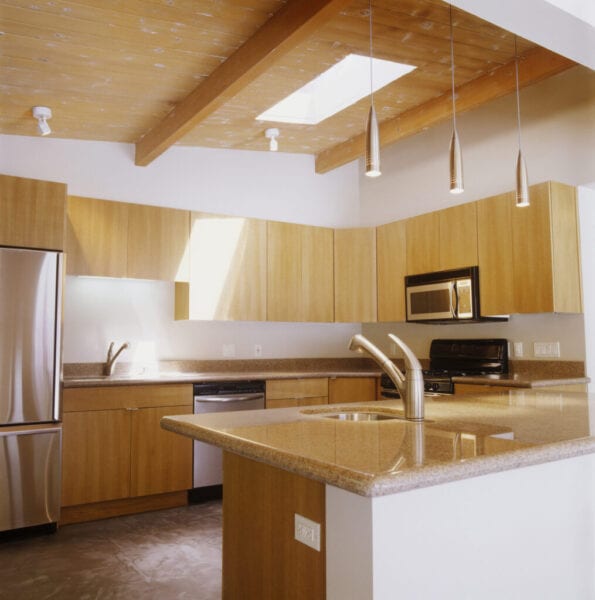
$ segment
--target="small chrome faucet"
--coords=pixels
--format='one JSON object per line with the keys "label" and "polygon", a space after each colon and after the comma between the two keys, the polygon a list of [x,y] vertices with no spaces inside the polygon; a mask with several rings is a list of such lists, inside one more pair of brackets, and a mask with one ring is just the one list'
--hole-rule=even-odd
{"label": "small chrome faucet", "polygon": [[111,376],[113,373],[116,361],[123,350],[127,349],[129,346],[128,342],[123,343],[118,349],[115,353],[113,352],[114,346],[114,342],[111,342],[108,349],[105,366],[104,367],[104,374],[107,376]]}
{"label": "small chrome faucet", "polygon": [[360,353],[365,352],[378,364],[394,383],[403,399],[405,410],[405,419],[413,421],[424,421],[424,385],[421,365],[409,347],[399,338],[393,334],[387,335],[404,353],[406,368],[406,375],[381,351],[365,337],[359,333],[351,338],[349,349]]}

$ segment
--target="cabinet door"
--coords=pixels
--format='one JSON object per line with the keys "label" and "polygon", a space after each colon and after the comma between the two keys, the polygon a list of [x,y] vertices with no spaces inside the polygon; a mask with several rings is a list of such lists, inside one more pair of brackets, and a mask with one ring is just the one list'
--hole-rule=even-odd
{"label": "cabinet door", "polygon": [[474,202],[459,205],[439,211],[440,233],[440,270],[447,270],[478,265],[477,216],[477,206]]}
{"label": "cabinet door", "polygon": [[378,321],[385,322],[391,322],[404,321],[406,317],[404,279],[406,272],[406,226],[405,221],[399,221],[378,227],[376,231],[377,243],[377,273]]}
{"label": "cabinet door", "polygon": [[269,222],[267,238],[268,253],[267,286],[267,321],[318,321],[333,322],[333,229],[276,222]]}
{"label": "cabinet door", "polygon": [[52,250],[63,250],[64,246],[66,196],[66,184],[3,175],[0,175],[0,245],[36,248]]}
{"label": "cabinet door", "polygon": [[478,255],[480,290],[480,306],[482,315],[510,314],[515,312],[514,289],[512,223],[512,214],[514,203],[514,194],[511,192],[479,201],[477,210],[478,222]]}
{"label": "cabinet door", "polygon": [[146,279],[174,281],[188,281],[189,275],[189,226],[190,216],[188,211],[133,204],[128,204],[128,277]]}
{"label": "cabinet door", "polygon": [[357,229],[337,229],[334,233],[334,278],[335,322],[375,322],[377,318],[376,273],[376,228],[359,228]]}
{"label": "cabinet door", "polygon": [[62,478],[62,506],[69,506],[111,500],[128,497],[130,492],[130,412],[123,409],[63,413],[63,417]]}
{"label": "cabinet door", "polygon": [[192,488],[192,440],[160,428],[160,419],[167,415],[189,414],[193,411],[187,406],[168,407],[142,408],[132,412],[131,460],[130,479],[130,495],[134,497],[184,490]]}
{"label": "cabinet door", "polygon": [[124,203],[69,196],[67,203],[67,225],[66,234],[67,274],[112,277],[127,277],[127,267],[128,205]]}
{"label": "cabinet door", "polygon": [[[266,321],[266,312],[267,226],[266,221],[236,217],[227,217],[194,212],[191,218],[190,249],[190,284],[176,285],[176,319]],[[179,297],[180,293],[187,296],[184,301]],[[184,305],[184,310],[177,310]]]}
{"label": "cabinet door", "polygon": [[338,377],[329,379],[329,404],[337,404],[374,401],[376,398],[376,378],[372,377]]}
{"label": "cabinet door", "polygon": [[406,219],[406,239],[407,249],[406,253],[407,267],[407,274],[410,275],[435,271],[439,270],[440,262],[440,220],[438,212],[433,212]]}

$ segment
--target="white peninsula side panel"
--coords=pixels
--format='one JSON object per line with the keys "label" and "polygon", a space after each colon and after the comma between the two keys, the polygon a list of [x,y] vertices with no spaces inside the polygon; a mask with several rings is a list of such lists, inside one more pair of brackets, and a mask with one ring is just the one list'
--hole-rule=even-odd
{"label": "white peninsula side panel", "polygon": [[363,600],[426,599],[541,600],[567,598],[591,600],[595,597],[595,454],[578,457],[376,498],[365,498],[331,486],[326,487],[327,543],[327,600]]}

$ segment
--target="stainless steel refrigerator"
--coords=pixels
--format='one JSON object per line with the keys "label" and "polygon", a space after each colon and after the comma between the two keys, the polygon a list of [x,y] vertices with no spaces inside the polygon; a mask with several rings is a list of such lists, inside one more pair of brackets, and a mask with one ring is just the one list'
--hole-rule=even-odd
{"label": "stainless steel refrigerator", "polygon": [[0,532],[31,527],[54,528],[59,518],[61,485],[61,419],[60,390],[62,287],[62,253],[56,252],[0,247]]}

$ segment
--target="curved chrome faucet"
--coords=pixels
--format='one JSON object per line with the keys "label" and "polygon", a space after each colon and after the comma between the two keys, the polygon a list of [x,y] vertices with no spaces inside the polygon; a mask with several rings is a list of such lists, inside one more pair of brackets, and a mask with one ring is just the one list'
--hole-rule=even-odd
{"label": "curved chrome faucet", "polygon": [[108,349],[105,366],[104,367],[104,374],[107,376],[111,376],[113,373],[116,361],[122,351],[129,347],[129,343],[127,342],[123,343],[115,353],[113,353],[114,343],[115,342],[111,342]]}
{"label": "curved chrome faucet", "polygon": [[350,340],[349,349],[360,353],[365,352],[378,364],[394,383],[403,399],[405,410],[405,419],[413,421],[424,421],[424,385],[421,365],[409,347],[399,338],[393,334],[388,334],[390,339],[403,351],[405,357],[406,375],[378,348],[364,336],[356,333]]}

